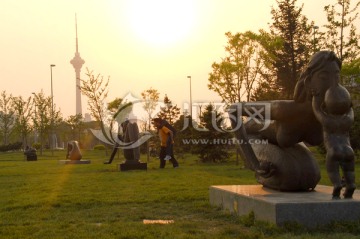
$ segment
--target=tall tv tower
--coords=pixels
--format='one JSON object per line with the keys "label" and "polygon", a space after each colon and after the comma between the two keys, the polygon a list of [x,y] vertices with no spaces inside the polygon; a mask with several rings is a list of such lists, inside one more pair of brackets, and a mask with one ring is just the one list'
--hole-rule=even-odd
{"label": "tall tv tower", "polygon": [[69,62],[73,65],[76,75],[76,114],[82,114],[81,94],[81,91],[79,87],[80,85],[80,74],[82,66],[85,62],[80,56],[80,54],[78,51],[78,44],[77,25],[77,17],[75,13],[75,20],[76,40],[76,50],[74,58]]}

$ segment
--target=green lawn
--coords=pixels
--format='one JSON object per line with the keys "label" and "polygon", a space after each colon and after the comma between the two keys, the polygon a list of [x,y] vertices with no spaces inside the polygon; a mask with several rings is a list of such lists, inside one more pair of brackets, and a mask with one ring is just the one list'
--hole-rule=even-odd
{"label": "green lawn", "polygon": [[[92,160],[90,165],[60,165],[57,160],[65,158],[65,151],[57,151],[53,157],[50,152],[46,152],[36,161],[28,162],[20,152],[0,153],[0,238],[55,238],[94,238],[98,239],[115,238],[222,238],[360,238],[360,223],[336,224],[310,231],[295,224],[280,228],[265,222],[254,221],[252,216],[238,217],[211,206],[209,202],[208,188],[212,185],[237,184],[256,184],[253,172],[236,165],[234,160],[221,164],[207,164],[199,163],[194,156],[187,155],[179,160],[180,168],[174,169],[169,165],[164,169],[158,169],[158,159],[151,158],[147,171],[137,171],[119,172],[116,165],[124,159],[116,159],[109,165],[102,164],[109,156],[105,156],[105,151],[83,151],[83,158]],[[174,220],[173,224],[157,224],[147,225],[143,224],[143,219],[156,220]],[[328,184],[326,173],[323,171],[321,184]],[[141,161],[147,161],[145,157]]]}

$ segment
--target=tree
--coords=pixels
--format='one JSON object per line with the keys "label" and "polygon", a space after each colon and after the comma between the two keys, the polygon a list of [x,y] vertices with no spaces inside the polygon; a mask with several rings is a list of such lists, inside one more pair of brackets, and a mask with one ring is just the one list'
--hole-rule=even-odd
{"label": "tree", "polygon": [[354,112],[354,122],[351,128],[350,133],[350,138],[351,146],[355,149],[360,150],[360,134],[359,136],[360,128],[360,106],[353,108]]}
{"label": "tree", "polygon": [[[75,115],[70,115],[66,120],[67,125],[71,128],[73,135],[73,137],[78,139],[78,140],[81,145],[81,130],[82,130],[84,125],[83,120],[82,114],[77,114]],[[77,132],[77,137],[75,136],[76,134]]]}
{"label": "tree", "polygon": [[[342,84],[347,88],[350,93],[351,94],[354,106],[359,106],[360,104],[360,58],[358,58],[349,63],[344,63],[342,66],[341,74]],[[355,118],[355,120],[359,120],[360,122],[360,118]]]}
{"label": "tree", "polygon": [[220,63],[214,62],[212,65],[212,71],[209,75],[209,79],[208,88],[216,92],[221,98],[227,104],[243,101],[245,97],[248,102],[253,94],[254,85],[258,79],[264,72],[266,68],[266,64],[264,56],[266,54],[259,41],[259,35],[249,31],[244,33],[239,33],[233,34],[229,32],[225,34],[228,40],[227,44],[225,48],[226,55]]}
{"label": "tree", "polygon": [[276,68],[273,67],[277,59],[275,53],[282,49],[283,41],[281,37],[271,35],[271,34],[261,29],[258,34],[256,39],[263,49],[258,57],[261,57],[264,65],[261,69],[259,78],[257,82],[256,86],[252,93],[252,96],[250,100],[255,101],[269,100],[282,99],[281,88],[277,84],[276,78],[277,74]]}
{"label": "tree", "polygon": [[[145,123],[145,130],[150,130],[151,128],[151,121],[154,110],[155,110],[158,103],[159,96],[159,92],[155,89],[153,89],[150,87],[149,89],[142,92],[141,94],[143,101],[143,107],[146,112],[147,112],[148,116],[148,126],[147,128]],[[149,163],[150,156],[149,147],[149,143],[147,140],[146,145],[147,156],[147,160]]]}
{"label": "tree", "polygon": [[112,117],[113,118],[109,119],[110,123],[109,122],[109,127],[111,131],[114,131],[115,122],[117,122],[117,127],[116,132],[119,133],[119,126],[127,119],[129,119],[129,116],[133,108],[133,103],[131,102],[123,102],[123,99],[119,98],[115,98],[115,99],[107,104],[107,110],[111,113]]}
{"label": "tree", "polygon": [[176,106],[178,105],[173,105],[171,100],[169,99],[167,95],[165,95],[164,100],[164,106],[162,107],[160,107],[160,111],[158,114],[159,117],[166,120],[172,125],[179,117],[180,113],[180,108]]}
{"label": "tree", "polygon": [[123,99],[119,98],[115,98],[115,99],[107,104],[107,109],[110,113],[112,115],[112,119],[110,120],[113,124],[114,119],[115,120],[119,123],[123,122],[128,118],[129,118],[131,111],[132,113],[133,107],[133,102],[126,102],[128,101],[123,102]]}
{"label": "tree", "polygon": [[201,125],[208,130],[206,131],[198,132],[196,135],[198,144],[194,144],[194,152],[199,154],[200,159],[204,162],[220,162],[228,158],[227,146],[229,142],[230,138],[233,138],[230,134],[223,131],[224,125],[223,126],[224,118],[222,114],[216,110],[213,104],[206,105],[206,107],[201,119]]}
{"label": "tree", "polygon": [[[42,155],[44,142],[49,142],[49,137],[51,137],[51,127],[53,121],[55,129],[62,121],[60,110],[56,110],[56,105],[54,105],[54,111],[52,114],[52,105],[51,96],[46,96],[42,90],[40,93],[34,94],[34,102],[36,109],[36,115],[34,115],[33,120],[34,128],[39,132],[40,144],[40,155]],[[48,138],[48,140],[45,139]]]}
{"label": "tree", "polygon": [[2,91],[0,97],[0,131],[3,137],[3,144],[5,145],[9,143],[9,136],[11,133],[13,129],[15,121],[15,113],[12,102],[13,98],[11,94],[7,95],[6,91]]}
{"label": "tree", "polygon": [[260,82],[259,83],[253,93],[253,95],[251,99],[253,101],[258,101],[275,100],[279,100],[283,98],[281,94],[281,92],[279,88],[277,87],[276,82],[274,78],[270,78],[266,81],[264,80]]}
{"label": "tree", "polygon": [[176,153],[193,153],[194,148],[193,148],[191,144],[187,144],[188,140],[193,138],[193,135],[195,135],[195,130],[191,125],[193,124],[189,123],[189,125],[184,125],[185,122],[190,122],[191,118],[190,114],[186,116],[184,115],[180,115],[178,119],[173,124],[174,128],[176,129],[178,133],[174,139],[174,148],[176,149]]}
{"label": "tree", "polygon": [[79,87],[81,91],[88,99],[88,109],[90,110],[90,114],[99,122],[105,122],[106,116],[106,112],[105,99],[107,98],[108,90],[107,88],[109,83],[109,76],[106,82],[104,79],[99,73],[96,77],[88,68],[86,73],[88,80],[81,79]]}
{"label": "tree", "polygon": [[20,136],[23,146],[28,145],[27,138],[27,137],[32,130],[32,128],[30,124],[30,120],[32,115],[32,99],[33,98],[29,97],[25,100],[20,96],[18,97],[14,97],[13,100],[13,106],[15,114],[15,123],[14,127],[15,131],[17,131]]}
{"label": "tree", "polygon": [[[89,80],[80,80],[81,83],[79,87],[80,87],[82,94],[86,95],[88,99],[88,108],[90,111],[90,113],[100,125],[100,131],[96,130],[90,131],[97,137],[101,137],[102,142],[107,143],[105,144],[115,145],[117,140],[114,136],[113,128],[115,119],[120,121],[119,117],[124,115],[132,109],[132,104],[128,103],[122,104],[122,99],[117,98],[107,104],[105,102],[108,94],[108,90],[107,88],[109,83],[110,77],[104,82],[104,77],[99,74],[96,77],[88,68],[86,74]],[[103,136],[97,135],[99,132]]]}
{"label": "tree", "polygon": [[[342,62],[350,62],[354,60],[358,57],[360,53],[360,49],[358,40],[360,35],[356,33],[355,21],[358,15],[357,9],[360,4],[359,0],[352,9],[350,0],[335,0],[338,2],[333,5],[328,5],[324,7],[327,17],[328,24],[324,25],[327,30],[325,34],[326,38],[325,47],[335,52],[339,57]],[[347,39],[345,39],[345,30],[349,28]]]}
{"label": "tree", "polygon": [[308,24],[308,19],[301,14],[303,6],[299,7],[296,7],[296,0],[277,0],[278,8],[272,8],[271,12],[272,16],[273,22],[270,26],[270,35],[281,37],[283,42],[281,49],[268,49],[269,53],[275,56],[275,60],[272,67],[276,70],[276,83],[281,90],[283,97],[288,99],[292,98],[294,89],[296,82],[300,75],[303,68],[305,67],[309,60],[312,48],[311,43],[308,39],[311,39],[313,24]]}
{"label": "tree", "polygon": [[107,104],[107,109],[113,114],[115,114],[118,110],[120,106],[121,105],[123,100],[120,98],[115,98],[114,100],[108,103]]}
{"label": "tree", "polygon": [[148,118],[148,130],[150,130],[151,126],[151,121],[154,110],[155,112],[156,107],[158,104],[159,97],[159,93],[156,89],[152,89],[150,86],[150,88],[142,92],[141,94],[143,101],[143,107],[146,112],[147,112]]}

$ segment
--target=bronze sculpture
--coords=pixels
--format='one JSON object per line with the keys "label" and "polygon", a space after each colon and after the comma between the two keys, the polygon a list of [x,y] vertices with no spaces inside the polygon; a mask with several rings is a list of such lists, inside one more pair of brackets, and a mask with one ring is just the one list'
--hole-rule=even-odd
{"label": "bronze sculpture", "polygon": [[327,152],[326,157],[326,163],[327,173],[334,186],[333,193],[333,199],[340,199],[340,192],[342,188],[342,182],[339,169],[341,167],[345,181],[346,187],[344,194],[344,198],[351,198],[355,189],[354,154],[353,150],[351,147],[349,137],[349,132],[354,119],[354,114],[351,105],[351,100],[350,95],[346,89],[340,85],[336,85],[329,88],[326,93],[324,101],[322,102],[321,98],[315,91],[312,102],[314,113],[316,117],[322,125],[323,129],[324,143]]}
{"label": "bronze sculpture", "polygon": [[69,141],[67,144],[67,150],[66,159],[75,160],[76,160],[80,161],[82,159],[82,155],[80,149],[80,148],[77,141]]}
{"label": "bronze sculpture", "polygon": [[[233,104],[230,109],[232,126],[235,132],[235,136],[244,143],[239,145],[241,156],[249,163],[251,168],[255,171],[258,182],[267,187],[287,191],[313,190],[320,179],[320,171],[316,161],[311,155],[307,148],[303,143],[311,145],[320,145],[323,141],[323,122],[319,121],[314,112],[312,102],[314,92],[316,92],[316,98],[320,103],[324,102],[326,92],[332,87],[339,85],[340,76],[341,62],[332,51],[321,51],[314,54],[301,76],[296,85],[294,93],[294,100],[279,100],[263,102],[265,106],[269,106],[269,114],[270,118],[264,120],[264,115],[249,115],[249,109],[257,110],[259,106],[255,106],[250,103]],[[255,123],[251,121],[238,127],[243,116],[248,116],[257,117],[258,120],[262,120],[262,124]],[[257,138],[268,139],[269,145],[251,145],[249,139]],[[345,197],[351,197],[354,186],[350,175],[348,181],[349,188],[346,193]],[[271,120],[267,127],[264,127],[266,120]]]}

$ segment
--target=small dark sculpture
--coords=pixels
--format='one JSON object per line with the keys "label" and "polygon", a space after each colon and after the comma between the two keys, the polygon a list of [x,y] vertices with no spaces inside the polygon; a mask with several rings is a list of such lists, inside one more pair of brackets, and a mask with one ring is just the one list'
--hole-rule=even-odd
{"label": "small dark sculpture", "polygon": [[312,102],[315,115],[323,127],[324,144],[327,152],[326,159],[326,166],[328,175],[334,186],[333,193],[333,199],[340,199],[340,192],[342,188],[342,180],[339,171],[340,166],[342,170],[346,187],[344,195],[345,198],[351,198],[355,189],[354,154],[353,150],[351,147],[349,137],[349,132],[354,119],[354,114],[351,105],[352,105],[350,95],[346,89],[338,84],[328,89],[325,95],[325,99],[323,103],[320,96],[315,91]]}
{"label": "small dark sculpture", "polygon": [[[124,143],[132,143],[136,142],[139,138],[139,130],[138,126],[136,122],[131,122],[127,119],[126,121],[122,123],[123,133],[123,137],[122,139]],[[140,150],[139,146],[133,147],[126,147],[123,149],[124,153],[125,160],[125,164],[129,164],[139,163],[140,155]]]}
{"label": "small dark sculpture", "polygon": [[[296,85],[294,95],[294,100],[279,100],[263,102],[257,102],[257,104],[263,104],[270,108],[268,118],[260,114],[259,106],[255,106],[251,103],[235,104],[231,106],[231,122],[237,138],[242,142],[246,142],[239,145],[240,153],[245,160],[256,173],[256,177],[259,183],[267,187],[286,191],[313,190],[320,179],[320,171],[316,161],[307,148],[302,142],[311,145],[320,145],[323,141],[323,122],[319,121],[315,115],[312,104],[312,99],[315,91],[318,100],[320,104],[324,102],[325,95],[329,88],[339,85],[339,74],[341,67],[341,62],[332,51],[319,51],[311,59]],[[268,139],[269,145],[250,145],[250,138],[255,138]],[[250,116],[257,119],[257,123],[251,121],[238,127],[241,116]],[[348,195],[352,194],[350,190],[351,186],[351,179],[348,179],[349,188]],[[258,114],[249,114],[250,110],[258,111]],[[332,100],[337,101],[335,97],[330,97]],[[261,120],[262,124],[258,124]]]}
{"label": "small dark sculpture", "polygon": [[80,160],[82,159],[82,155],[77,141],[69,141],[67,144],[67,152],[66,159],[75,160]]}
{"label": "small dark sculpture", "polygon": [[26,146],[24,153],[25,157],[26,155],[27,161],[36,161],[37,159],[36,149],[28,146]]}
{"label": "small dark sculpture", "polygon": [[[116,154],[120,146],[121,148],[122,146],[125,159],[125,164],[135,164],[139,163],[140,155],[140,151],[139,146],[135,146],[135,142],[139,139],[139,130],[138,126],[136,122],[130,122],[128,119],[123,122],[120,125],[118,132],[118,136],[117,136],[120,141],[122,145],[118,143],[115,144],[111,155],[109,161],[103,163],[106,164],[111,164]],[[133,146],[130,145],[133,144]]]}

